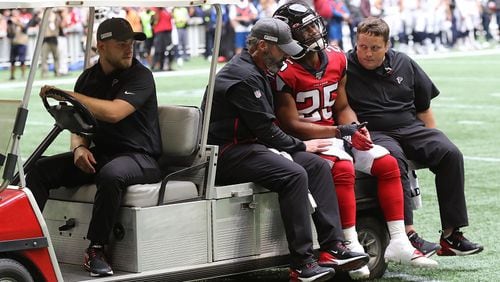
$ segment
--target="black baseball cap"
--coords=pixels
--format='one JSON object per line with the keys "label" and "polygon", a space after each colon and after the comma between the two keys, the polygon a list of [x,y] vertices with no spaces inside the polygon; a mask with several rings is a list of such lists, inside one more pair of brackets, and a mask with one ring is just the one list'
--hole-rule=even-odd
{"label": "black baseball cap", "polygon": [[270,18],[262,18],[256,22],[251,31],[251,36],[268,41],[272,42],[277,44],[281,50],[291,56],[295,56],[303,51],[303,47],[300,46],[292,37],[291,31],[289,26],[284,21],[277,19],[268,17]]}
{"label": "black baseball cap", "polygon": [[100,24],[97,30],[97,40],[102,41],[110,39],[113,39],[121,41],[131,39],[142,41],[146,39],[146,35],[142,32],[134,32],[129,22],[122,18],[111,18],[107,19]]}

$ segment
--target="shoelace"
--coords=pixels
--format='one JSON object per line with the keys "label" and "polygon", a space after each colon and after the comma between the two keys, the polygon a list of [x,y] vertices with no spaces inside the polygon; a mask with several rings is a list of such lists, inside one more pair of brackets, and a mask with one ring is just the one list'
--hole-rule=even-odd
{"label": "shoelace", "polygon": [[305,268],[309,269],[313,269],[316,265],[313,263],[307,263],[305,266]]}
{"label": "shoelace", "polygon": [[343,253],[349,252],[349,250],[346,245],[346,244],[350,244],[350,241],[341,241],[343,242],[338,242],[336,246],[338,251],[339,251],[340,254],[345,254]]}
{"label": "shoelace", "polygon": [[102,258],[103,256],[103,252],[101,248],[102,247],[90,247],[88,251],[89,258],[92,259],[98,257]]}
{"label": "shoelace", "polygon": [[424,242],[423,238],[419,237],[417,233],[413,233],[410,237],[410,241],[414,242],[416,245],[421,246],[425,243]]}
{"label": "shoelace", "polygon": [[458,231],[454,231],[450,237],[452,236],[461,241],[466,240],[468,240],[463,236],[463,232]]}
{"label": "shoelace", "polygon": [[457,240],[461,241],[463,240],[467,241],[467,239],[463,236],[463,232],[459,231],[459,229],[455,229],[448,237],[444,237],[444,232],[442,230],[438,231],[442,234],[442,238],[449,240]]}

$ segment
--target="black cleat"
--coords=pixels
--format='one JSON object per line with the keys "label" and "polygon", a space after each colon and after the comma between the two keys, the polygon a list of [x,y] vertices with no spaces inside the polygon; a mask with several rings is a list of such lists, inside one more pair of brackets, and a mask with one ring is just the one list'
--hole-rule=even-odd
{"label": "black cleat", "polygon": [[476,243],[470,241],[464,237],[462,232],[457,229],[456,228],[449,237],[445,238],[441,235],[440,243],[441,249],[436,253],[440,256],[462,256],[475,254],[479,253],[483,250],[483,246]]}
{"label": "black cleat", "polygon": [[108,276],[113,275],[113,271],[111,267],[107,261],[105,257],[104,251],[104,247],[99,245],[92,245],[86,250],[84,258],[84,263],[83,267],[90,272],[90,276],[95,277],[104,276]]}
{"label": "black cleat", "polygon": [[290,268],[289,277],[292,282],[301,281],[307,282],[310,281],[326,281],[332,278],[335,274],[335,270],[332,268],[319,266],[317,262],[312,262],[314,263],[309,263],[297,268]]}
{"label": "black cleat", "polygon": [[362,267],[367,264],[369,260],[369,256],[365,253],[352,252],[346,247],[344,242],[339,241],[334,247],[326,251],[322,251],[320,252],[318,264],[321,266],[334,268],[335,270],[346,271],[358,269]]}
{"label": "black cleat", "polygon": [[411,242],[412,246],[418,250],[424,255],[427,257],[429,257],[435,254],[441,247],[439,244],[431,242],[425,240],[421,237],[414,231],[409,231],[407,235],[410,242]]}

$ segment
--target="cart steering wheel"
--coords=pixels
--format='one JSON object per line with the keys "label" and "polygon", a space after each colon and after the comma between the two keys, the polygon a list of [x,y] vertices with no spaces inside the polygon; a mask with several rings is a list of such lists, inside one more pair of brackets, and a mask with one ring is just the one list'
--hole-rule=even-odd
{"label": "cart steering wheel", "polygon": [[[90,136],[95,133],[97,126],[97,121],[91,112],[82,104],[74,98],[65,92],[54,88],[47,91],[45,96],[42,96],[43,103],[46,109],[54,119],[58,127],[62,129],[66,129],[75,134],[83,136]],[[58,100],[57,104],[53,103],[49,103],[49,99]],[[55,98],[57,95],[58,99]]]}

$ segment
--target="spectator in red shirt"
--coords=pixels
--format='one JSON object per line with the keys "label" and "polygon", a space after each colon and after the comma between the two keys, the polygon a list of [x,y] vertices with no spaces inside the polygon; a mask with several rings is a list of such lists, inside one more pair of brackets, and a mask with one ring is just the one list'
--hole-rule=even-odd
{"label": "spectator in red shirt", "polygon": [[152,70],[160,70],[160,71],[164,69],[164,62],[166,58],[165,54],[168,50],[168,70],[172,70],[173,55],[172,48],[173,47],[172,40],[172,18],[171,13],[161,6],[155,9],[153,28],[154,36],[153,46],[155,50],[152,65]]}

